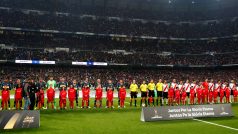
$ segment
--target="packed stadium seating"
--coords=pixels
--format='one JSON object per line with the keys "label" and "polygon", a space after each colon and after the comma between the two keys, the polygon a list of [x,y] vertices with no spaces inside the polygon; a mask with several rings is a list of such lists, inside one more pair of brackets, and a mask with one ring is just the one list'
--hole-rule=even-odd
{"label": "packed stadium seating", "polygon": [[121,78],[127,84],[127,88],[134,78],[139,84],[145,79],[148,83],[153,78],[156,82],[159,78],[164,79],[169,81],[167,82],[171,82],[173,78],[184,81],[188,79],[191,81],[195,80],[199,81],[203,81],[207,78],[212,79],[215,81],[222,80],[222,82],[228,82],[233,79],[237,79],[236,78],[238,74],[238,69],[212,69],[214,70],[208,69],[152,69],[130,68],[93,68],[63,67],[55,66],[51,67],[47,66],[12,66],[6,65],[1,67],[1,73],[0,77],[3,81],[5,77],[6,78],[10,78],[10,80],[14,80],[18,78],[22,79],[31,78],[37,81],[40,77],[48,81],[49,76],[54,76],[55,80],[59,81],[61,77],[67,78],[65,80],[70,82],[74,79],[78,80],[78,82],[82,82],[87,76],[92,84],[99,78],[102,80],[102,83],[106,84],[107,80],[111,79],[115,85]]}
{"label": "packed stadium seating", "polygon": [[[0,25],[4,27],[12,27],[34,29],[43,29],[64,31],[83,32],[95,33],[100,34],[115,34],[133,36],[142,36],[165,37],[190,38],[218,37],[225,36],[231,36],[237,34],[238,28],[238,18],[232,18],[225,20],[216,20],[205,22],[168,22],[164,22],[141,20],[137,20],[118,18],[113,18],[93,16],[89,16],[69,15],[39,12],[35,13],[20,11],[15,11],[11,9],[9,10],[0,10],[0,14],[2,14],[0,18]],[[220,30],[224,28],[227,29]]]}
{"label": "packed stadium seating", "polygon": [[[21,3],[14,0],[10,2],[4,0],[0,2],[0,28],[0,37],[1,51],[0,60],[14,61],[15,60],[51,60],[59,62],[86,61],[92,61],[135,65],[183,65],[220,66],[227,65],[231,66],[238,63],[238,40],[237,36],[238,32],[238,13],[236,7],[210,11],[198,12],[188,9],[192,12],[168,11],[158,12],[147,10],[136,10],[136,8],[128,8],[128,10],[108,6],[80,6],[85,0],[78,1],[72,0],[66,4],[65,1],[58,1],[54,8],[47,7],[54,5],[54,1],[37,0],[33,3],[29,0],[25,0]],[[157,71],[140,70],[134,74],[132,70],[118,71],[114,72],[111,68],[109,71],[93,69],[91,74],[86,75],[96,78],[99,77],[105,80],[111,77],[117,80],[121,78],[128,79],[132,77],[136,77],[140,79],[144,78],[143,74],[150,79]],[[190,79],[201,79],[206,77],[203,75],[212,72],[208,70],[200,74],[200,71],[191,71],[185,72],[176,70],[171,72],[162,71],[162,76],[156,75],[155,80],[159,77],[168,79],[176,77],[181,78],[193,77]],[[74,72],[87,72],[91,69],[77,69],[69,70],[59,67],[55,67],[54,71],[59,72],[59,75],[70,77],[71,74],[74,78],[82,74],[73,75]],[[17,69],[11,72],[7,67],[1,70],[10,77],[13,72],[13,74],[22,73],[26,76],[29,72],[28,67],[16,68],[13,66],[12,70]],[[233,73],[220,70],[211,74],[209,77],[220,79],[229,78],[227,75],[232,73],[232,77],[237,73],[237,69]],[[38,75],[44,75],[51,68],[36,68],[32,67],[30,71],[42,72]],[[68,51],[57,51],[56,48],[68,49]],[[105,76],[101,74],[109,74],[111,75]],[[168,7],[172,6],[167,4]]]}

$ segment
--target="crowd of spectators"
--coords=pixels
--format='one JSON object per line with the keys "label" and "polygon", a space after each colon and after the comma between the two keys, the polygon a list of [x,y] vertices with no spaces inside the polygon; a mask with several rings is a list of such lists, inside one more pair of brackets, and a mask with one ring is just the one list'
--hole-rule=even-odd
{"label": "crowd of spectators", "polygon": [[98,34],[115,34],[133,36],[142,36],[163,37],[186,38],[195,38],[214,37],[231,36],[237,34],[238,28],[238,19],[228,19],[203,23],[196,23],[196,22],[192,24],[184,22],[185,23],[163,22],[154,22],[150,21],[146,22],[127,19],[110,19],[107,17],[90,17],[83,17],[79,15],[59,15],[52,13],[43,14],[37,13],[26,13],[22,11],[14,10],[0,10],[0,26],[8,27],[12,27],[32,29],[37,29],[56,30],[63,31],[82,32],[86,32]]}
{"label": "crowd of spectators", "polygon": [[[5,33],[5,34],[0,35],[0,43],[11,47],[5,47],[0,50],[1,53],[0,60],[47,60],[72,62],[73,61],[89,61],[113,63],[130,64],[157,64],[164,65],[168,64],[177,65],[213,65],[234,64],[238,64],[238,48],[237,44],[238,42],[237,38],[213,40],[199,41],[183,41],[149,40],[137,40],[133,39],[131,40],[116,38],[99,37],[95,36],[89,37],[81,36],[75,37],[74,35],[70,36],[62,35],[59,36],[55,35],[41,36],[36,33],[33,35],[28,35],[28,33],[22,34]],[[55,47],[69,48],[69,51],[57,51]],[[49,48],[53,51],[48,51]]]}
{"label": "crowd of spectators", "polygon": [[94,36],[75,35],[67,34],[54,34],[50,33],[30,32],[24,32],[4,31],[3,34],[0,34],[0,44],[5,44],[9,46],[17,47],[30,48],[57,48],[55,47],[69,48],[72,50],[100,51],[124,50],[128,52],[149,53],[156,53],[169,52],[177,54],[201,54],[213,52],[218,53],[225,53],[234,52],[238,51],[238,38],[236,37],[226,39],[204,40],[186,40],[182,41],[174,40],[162,40],[158,39],[154,40],[150,40],[131,38],[108,37]]}
{"label": "crowd of spectators", "polygon": [[[198,1],[199,4],[192,4],[191,1],[181,2],[182,7],[179,5],[180,1],[176,2],[167,0],[169,1],[145,0],[124,0],[126,1],[110,0],[111,1],[106,0],[96,1],[96,3],[101,3],[97,5],[94,0],[56,0],[58,1],[52,0],[20,0],[22,1],[16,0],[1,0],[0,3],[1,7],[19,8],[37,10],[41,10],[53,12],[64,12],[78,14],[84,14],[100,16],[110,16],[127,18],[150,19],[172,21],[190,21],[207,20],[236,17],[238,15],[237,6],[235,2],[229,1],[223,1],[222,3],[219,1]],[[217,3],[218,8],[213,9]],[[148,9],[141,8],[144,5]],[[118,4],[122,2],[124,4]],[[232,6],[226,6],[230,4]],[[138,5],[138,7],[135,6]]]}
{"label": "crowd of spectators", "polygon": [[237,80],[238,73],[238,69],[215,69],[211,70],[207,69],[167,69],[154,69],[122,68],[93,68],[65,67],[53,66],[49,67],[39,66],[15,66],[1,65],[1,72],[0,79],[3,80],[6,78],[10,79],[14,81],[19,78],[20,79],[33,78],[31,79],[38,80],[40,77],[47,81],[49,78],[49,76],[54,76],[55,81],[59,81],[62,76],[69,82],[75,79],[79,82],[85,80],[86,77],[89,78],[90,82],[93,83],[98,79],[102,79],[102,83],[106,83],[110,78],[116,84],[120,80],[124,80],[125,83],[130,83],[134,78],[139,84],[144,80],[148,81],[153,78],[156,82],[159,78],[170,81],[175,78],[179,81],[181,80],[185,81],[187,79],[191,81],[195,80],[198,81],[203,81],[207,78],[210,79],[214,79],[216,83],[216,81],[220,80],[228,82],[233,79]]}
{"label": "crowd of spectators", "polygon": [[221,54],[198,54],[192,55],[188,54],[184,55],[173,54],[167,55],[162,55],[146,53],[137,53],[127,54],[119,53],[97,52],[88,51],[70,52],[61,51],[57,52],[45,52],[44,49],[33,49],[22,48],[18,49],[9,50],[3,49],[0,51],[1,53],[0,59],[5,60],[39,60],[52,61],[50,60],[62,62],[67,61],[71,62],[74,61],[82,61],[86,62],[87,61],[104,62],[111,63],[130,64],[134,65],[139,64],[147,65],[148,64],[152,65],[150,64],[156,65],[154,64],[167,65],[167,64],[174,65],[217,65],[230,64],[234,64],[238,63],[238,52],[227,53]]}

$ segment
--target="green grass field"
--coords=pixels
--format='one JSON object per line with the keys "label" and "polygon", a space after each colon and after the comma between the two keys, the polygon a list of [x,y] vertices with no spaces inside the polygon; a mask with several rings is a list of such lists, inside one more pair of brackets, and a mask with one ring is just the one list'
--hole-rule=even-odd
{"label": "green grass field", "polygon": [[[148,122],[141,122],[140,120],[141,108],[129,107],[127,102],[125,109],[120,109],[116,108],[112,109],[104,109],[106,108],[98,109],[82,109],[59,111],[61,110],[42,110],[40,117],[40,128],[30,129],[4,130],[0,130],[0,133],[15,134],[15,133],[22,134],[33,134],[31,133],[40,134],[50,134],[54,133],[59,134],[66,134],[76,133],[89,134],[93,133],[102,134],[110,133],[117,134],[129,134],[134,133],[138,134],[147,133],[174,134],[178,133],[187,134],[213,134],[237,134],[238,131],[213,125],[212,124],[208,124],[194,120],[178,120],[170,121]],[[233,104],[232,106],[235,116],[228,118],[206,118],[201,120],[207,121],[218,124],[227,126],[238,129],[238,104]],[[114,106],[117,106],[116,102]],[[92,106],[92,100],[91,103]]]}

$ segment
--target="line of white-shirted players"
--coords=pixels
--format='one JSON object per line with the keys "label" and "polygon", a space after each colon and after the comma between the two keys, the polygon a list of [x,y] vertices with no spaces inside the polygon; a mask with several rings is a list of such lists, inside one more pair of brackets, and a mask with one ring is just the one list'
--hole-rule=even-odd
{"label": "line of white-shirted players", "polygon": [[143,81],[139,88],[135,83],[133,86],[134,80],[130,87],[131,91],[131,104],[133,99],[135,100],[135,107],[136,105],[136,99],[137,97],[135,93],[137,92],[136,87],[136,85],[141,92],[141,98],[142,96],[141,103],[143,105],[155,105],[154,100],[155,94],[157,94],[156,103],[156,105],[159,105],[159,101],[161,106],[165,104],[170,105],[178,104],[176,105],[184,104],[182,105],[189,104],[203,104],[224,103],[228,103],[237,102],[238,88],[238,87],[234,80],[231,80],[230,83],[226,82],[222,82],[220,81],[214,82],[212,78],[210,81],[207,78],[204,82],[200,82],[194,81],[190,83],[188,79],[185,83],[182,81],[178,82],[174,78],[171,83],[169,83],[165,80],[159,79],[158,83],[156,85],[152,79],[147,85],[145,81]]}

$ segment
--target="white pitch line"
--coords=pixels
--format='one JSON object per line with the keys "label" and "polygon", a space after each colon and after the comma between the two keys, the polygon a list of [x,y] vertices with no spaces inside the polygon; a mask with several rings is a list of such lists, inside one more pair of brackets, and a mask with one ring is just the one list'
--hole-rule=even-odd
{"label": "white pitch line", "polygon": [[218,124],[206,121],[197,119],[193,119],[193,120],[205,123],[217,126],[229,129],[233,130],[238,131],[238,129],[237,128],[233,128],[231,127]]}

